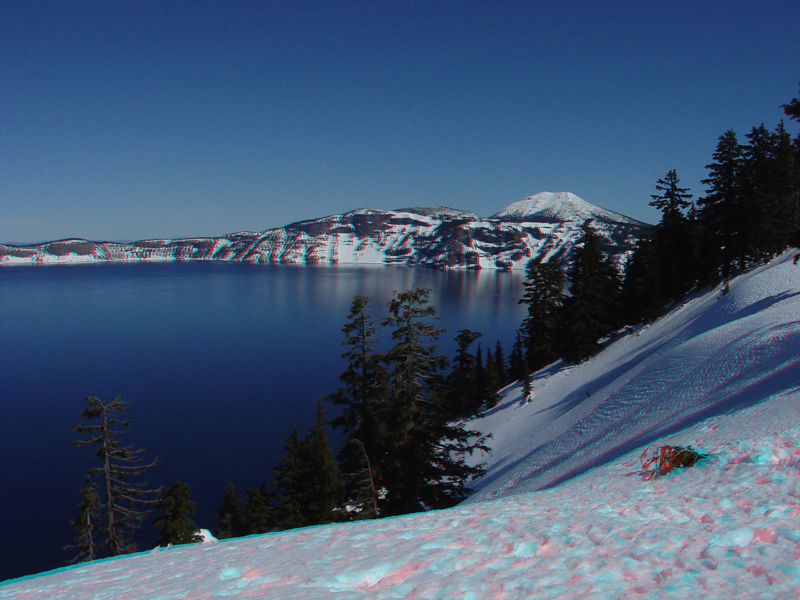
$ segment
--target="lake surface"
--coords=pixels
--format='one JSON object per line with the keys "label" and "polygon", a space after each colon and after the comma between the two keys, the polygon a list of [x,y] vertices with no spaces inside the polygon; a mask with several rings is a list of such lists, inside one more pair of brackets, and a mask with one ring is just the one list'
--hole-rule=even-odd
{"label": "lake surface", "polygon": [[[154,488],[181,480],[190,485],[198,508],[195,520],[201,528],[217,529],[213,517],[229,477],[241,496],[270,477],[282,453],[283,440],[295,423],[303,436],[312,424],[316,397],[336,392],[343,369],[341,330],[355,294],[374,296],[371,313],[379,322],[393,293],[421,285],[434,289],[431,300],[448,332],[439,340],[445,352],[452,358],[456,330],[466,328],[483,333],[484,348],[500,338],[507,354],[525,311],[519,304],[524,272],[440,271],[402,267],[273,266],[207,262],[44,266],[0,268],[0,396],[3,430],[0,440],[0,479],[2,491],[0,580],[62,566],[71,553],[60,551],[75,535],[67,523],[76,517],[84,475],[93,463],[90,450],[72,445],[86,395],[109,400],[120,394],[130,403],[132,424],[122,441],[146,449],[145,459],[159,458],[163,463],[149,473]],[[139,538],[141,550],[151,547],[157,530],[147,523]]]}

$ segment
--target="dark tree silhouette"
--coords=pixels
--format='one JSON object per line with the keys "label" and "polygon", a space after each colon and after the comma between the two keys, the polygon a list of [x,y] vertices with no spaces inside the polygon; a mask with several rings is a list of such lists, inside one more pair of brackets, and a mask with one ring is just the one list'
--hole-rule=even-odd
{"label": "dark tree silhouette", "polygon": [[[74,441],[75,446],[91,445],[96,447],[95,456],[102,465],[91,468],[88,475],[101,498],[104,545],[109,557],[135,551],[136,547],[131,538],[132,532],[139,528],[151,508],[160,489],[146,489],[146,482],[131,481],[145,474],[148,469],[157,464],[157,459],[145,465],[140,456],[144,450],[129,446],[122,446],[118,436],[123,435],[131,420],[120,420],[117,416],[131,409],[119,395],[111,402],[105,402],[96,397],[85,398],[86,407],[81,414],[83,420],[90,423],[100,420],[97,424],[78,424],[73,429],[85,438]],[[84,505],[91,495],[84,489]],[[115,429],[120,426],[124,429]]]}

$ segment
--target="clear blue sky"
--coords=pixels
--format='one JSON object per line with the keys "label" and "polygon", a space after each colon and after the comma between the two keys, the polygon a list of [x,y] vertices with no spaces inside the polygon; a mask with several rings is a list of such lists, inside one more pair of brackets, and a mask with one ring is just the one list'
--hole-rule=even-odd
{"label": "clear blue sky", "polygon": [[[29,243],[68,237],[108,240],[221,235],[241,230],[261,230],[364,206],[382,209],[435,204],[470,210],[486,216],[539,191],[570,191],[595,204],[653,223],[660,215],[647,205],[657,180],[672,168],[697,197],[719,135],[731,128],[742,136],[762,121],[772,130],[783,116],[780,106],[797,96],[800,77],[800,1],[648,1],[364,1],[0,0],[0,242]],[[786,125],[794,136],[799,126],[793,122]]]}

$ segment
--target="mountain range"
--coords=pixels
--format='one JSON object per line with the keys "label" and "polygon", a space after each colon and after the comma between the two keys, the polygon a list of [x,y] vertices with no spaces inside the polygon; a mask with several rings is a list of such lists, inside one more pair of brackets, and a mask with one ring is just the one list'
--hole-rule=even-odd
{"label": "mountain range", "polygon": [[568,192],[555,193],[543,192],[510,205],[485,219],[472,212],[438,206],[403,208],[394,210],[356,209],[342,214],[302,221],[260,232],[239,232],[217,237],[143,240],[131,243],[95,242],[82,239],[68,239],[27,246],[0,245],[0,264],[74,263],[104,261],[167,261],[210,260],[276,264],[396,264],[443,268],[524,269],[530,259],[540,257],[567,262],[582,235],[581,227],[584,223],[599,236],[604,249],[618,266],[623,266],[635,245],[650,225],[594,205]]}

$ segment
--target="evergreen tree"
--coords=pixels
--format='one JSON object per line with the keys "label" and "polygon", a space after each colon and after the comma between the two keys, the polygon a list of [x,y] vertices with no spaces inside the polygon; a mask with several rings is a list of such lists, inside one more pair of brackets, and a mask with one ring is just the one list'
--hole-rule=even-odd
{"label": "evergreen tree", "polygon": [[[104,402],[96,397],[85,397],[86,408],[81,414],[82,419],[90,423],[99,420],[98,424],[76,425],[73,429],[85,438],[74,441],[75,446],[96,445],[95,455],[102,465],[90,469],[88,476],[93,481],[96,477],[100,481],[93,483],[95,490],[102,498],[102,516],[104,524],[102,535],[105,539],[105,549],[110,557],[135,551],[136,547],[131,538],[133,532],[140,527],[160,489],[147,489],[145,483],[130,481],[143,475],[151,467],[159,463],[157,459],[145,465],[140,456],[144,451],[131,446],[122,446],[118,436],[126,432],[115,428],[120,425],[127,429],[131,420],[120,421],[118,415],[131,409],[119,395],[111,402]],[[92,494],[85,489],[84,504]]]}
{"label": "evergreen tree", "polygon": [[620,313],[625,316],[626,324],[633,324],[643,321],[650,321],[657,317],[665,304],[658,292],[660,283],[655,253],[652,242],[644,237],[637,244],[626,269],[620,295]]}
{"label": "evergreen tree", "polygon": [[791,144],[791,138],[781,123],[775,133],[769,132],[763,124],[753,128],[747,136],[748,144],[743,147],[742,162],[742,187],[745,213],[741,224],[746,242],[743,248],[747,262],[757,262],[773,257],[784,249],[795,226],[796,193],[798,186],[798,171],[796,163],[796,154]]}
{"label": "evergreen tree", "polygon": [[800,100],[797,98],[793,98],[789,103],[781,106],[784,110],[785,114],[791,119],[796,120],[800,123]]}
{"label": "evergreen tree", "polygon": [[680,217],[684,215],[685,210],[690,207],[692,195],[688,193],[688,188],[683,188],[679,187],[679,180],[674,169],[669,171],[665,178],[657,180],[656,188],[661,194],[651,195],[652,201],[648,204],[661,210],[664,216]]}
{"label": "evergreen tree", "polygon": [[273,485],[278,490],[277,497],[281,504],[278,513],[279,519],[277,525],[283,529],[287,529],[333,522],[336,515],[340,491],[336,464],[327,433],[328,422],[324,410],[324,399],[320,398],[317,403],[316,421],[310,433],[305,440],[301,440],[296,428],[285,442],[286,454],[281,457],[281,463],[273,471],[274,478]]}
{"label": "evergreen tree", "polygon": [[511,351],[509,357],[508,380],[511,382],[517,381],[521,379],[524,359],[524,354],[522,338],[520,332],[517,331],[514,343]]}
{"label": "evergreen tree", "polygon": [[708,193],[698,201],[700,207],[699,218],[704,228],[709,245],[703,251],[716,258],[715,262],[721,270],[721,274],[726,280],[730,277],[735,259],[743,254],[742,250],[744,245],[739,227],[743,220],[743,213],[741,203],[741,189],[742,149],[738,142],[735,132],[729,130],[719,138],[718,144],[713,156],[714,162],[706,166],[709,172],[709,178],[701,182],[708,187]]}
{"label": "evergreen tree", "polygon": [[232,483],[229,479],[223,494],[223,500],[215,515],[215,519],[220,526],[215,535],[219,539],[225,539],[247,535],[248,532],[245,520],[242,500],[236,492]]}
{"label": "evergreen tree", "polygon": [[306,442],[300,438],[296,425],[292,433],[285,438],[284,443],[285,454],[280,458],[281,462],[273,470],[273,485],[277,490],[276,496],[279,502],[277,526],[282,529],[290,529],[304,526],[308,524],[302,511],[304,488],[305,482],[309,475],[306,470],[308,450]]}
{"label": "evergreen tree", "polygon": [[77,534],[73,539],[75,543],[64,547],[64,551],[77,550],[76,556],[68,560],[68,564],[91,561],[99,558],[98,538],[101,534],[101,521],[102,507],[97,484],[87,475],[86,480],[87,487],[81,490],[82,500],[78,506],[80,510],[79,517],[74,521],[70,522],[70,526],[76,530]]}
{"label": "evergreen tree", "polygon": [[525,348],[525,359],[530,369],[537,370],[556,359],[556,344],[559,327],[559,319],[563,302],[563,277],[559,264],[555,261],[543,262],[540,257],[529,262],[526,280],[523,284],[525,292],[519,303],[527,305],[528,314],[521,326],[522,337]]}
{"label": "evergreen tree", "polygon": [[469,479],[482,473],[482,468],[467,466],[463,456],[477,449],[485,450],[485,438],[474,432],[465,430],[462,422],[451,423],[437,393],[440,388],[441,371],[447,364],[446,357],[437,353],[436,340],[443,330],[434,327],[435,307],[427,305],[430,292],[426,287],[395,294],[389,305],[390,316],[384,319],[383,324],[392,328],[392,339],[396,344],[386,355],[390,366],[390,395],[386,429],[390,454],[387,458],[382,482],[387,491],[388,514],[404,514],[421,510],[425,507],[440,508],[454,504],[470,494],[466,484]]}
{"label": "evergreen tree", "polygon": [[616,308],[619,290],[619,278],[615,268],[611,262],[602,252],[597,235],[585,224],[582,229],[584,233],[582,248],[578,250],[569,274],[571,295],[563,304],[563,313],[561,347],[562,358],[570,362],[578,362],[584,360],[598,348],[598,341],[613,331],[617,324]]}
{"label": "evergreen tree", "polygon": [[487,385],[487,372],[484,364],[481,344],[479,343],[477,347],[475,358],[475,364],[473,380],[477,404],[476,409],[485,403],[485,392]]}
{"label": "evergreen tree", "polygon": [[496,406],[499,400],[498,390],[502,387],[496,365],[491,350],[487,350],[486,381],[484,385],[483,394],[487,408],[492,408]]}
{"label": "evergreen tree", "polygon": [[496,342],[495,349],[494,359],[499,381],[500,388],[504,387],[509,383],[507,367],[505,361],[504,352],[499,338]]}
{"label": "evergreen tree", "polygon": [[247,497],[247,501],[245,517],[246,527],[249,535],[266,533],[272,530],[274,526],[274,510],[269,501],[270,494],[267,489],[266,482],[262,482],[258,488],[246,490]]}
{"label": "evergreen tree", "polygon": [[452,419],[471,416],[483,404],[483,395],[476,383],[476,356],[470,352],[470,348],[475,341],[481,337],[480,333],[465,329],[459,331],[454,340],[457,345],[456,355],[451,369],[445,378],[442,395],[444,409]]}
{"label": "evergreen tree", "polygon": [[164,495],[156,501],[153,508],[164,512],[153,520],[153,526],[160,528],[156,542],[158,546],[165,547],[172,545],[195,543],[201,542],[202,538],[199,534],[199,529],[192,519],[196,510],[196,503],[190,500],[191,490],[187,484],[178,481],[164,491]]}
{"label": "evergreen tree", "polygon": [[306,483],[306,491],[307,500],[302,510],[310,524],[321,524],[334,522],[340,491],[337,466],[327,433],[328,423],[324,406],[324,399],[320,398],[317,402],[316,416],[315,423],[307,440],[308,456],[308,464],[306,469],[310,476]]}
{"label": "evergreen tree", "polygon": [[373,480],[380,478],[381,466],[381,457],[385,455],[382,432],[380,425],[385,404],[388,373],[383,360],[383,354],[377,351],[378,337],[377,326],[367,312],[371,299],[363,296],[355,296],[345,325],[342,330],[345,336],[343,344],[348,350],[341,356],[348,361],[348,369],[339,377],[345,386],[329,398],[333,404],[344,407],[340,415],[332,420],[332,426],[343,430],[346,436],[338,454],[339,467],[344,479],[343,493],[345,505],[353,507],[351,513],[362,518],[370,514],[372,503],[371,493],[367,497],[365,487],[371,476]]}
{"label": "evergreen tree", "polygon": [[652,195],[650,205],[660,209],[664,215],[655,230],[655,248],[657,256],[658,287],[653,290],[656,295],[672,300],[676,300],[685,294],[695,283],[694,266],[696,251],[692,238],[692,230],[684,211],[691,206],[692,195],[688,193],[688,188],[681,188],[675,170],[670,170],[665,178],[657,181],[656,188],[661,194]]}

